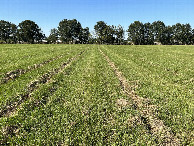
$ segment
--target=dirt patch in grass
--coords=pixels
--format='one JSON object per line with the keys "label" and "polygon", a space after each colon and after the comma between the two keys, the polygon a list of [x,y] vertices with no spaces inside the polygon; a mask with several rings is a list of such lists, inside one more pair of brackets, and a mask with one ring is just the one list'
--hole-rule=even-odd
{"label": "dirt patch in grass", "polygon": [[124,107],[128,105],[129,104],[127,100],[122,98],[121,99],[117,99],[116,104],[117,102],[117,106],[124,106]]}
{"label": "dirt patch in grass", "polygon": [[119,109],[123,109],[122,108],[127,106],[128,104],[129,106],[129,102],[125,99],[122,98],[118,99],[116,101],[116,105]]}

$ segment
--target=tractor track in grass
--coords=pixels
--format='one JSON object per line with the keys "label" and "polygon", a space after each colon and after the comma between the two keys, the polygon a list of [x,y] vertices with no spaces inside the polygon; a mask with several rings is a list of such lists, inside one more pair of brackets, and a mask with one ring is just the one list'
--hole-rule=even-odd
{"label": "tractor track in grass", "polygon": [[49,63],[59,59],[63,57],[63,55],[58,55],[60,56],[57,56],[48,60],[45,61],[39,64],[35,64],[31,66],[28,66],[27,69],[17,69],[12,71],[6,72],[8,73],[3,73],[4,75],[2,79],[0,81],[0,85],[3,84],[7,83],[8,81],[13,80],[21,76],[21,75],[33,70],[41,67]]}
{"label": "tractor track in grass", "polygon": [[134,87],[128,84],[127,79],[123,76],[122,72],[120,72],[113,62],[109,59],[109,57],[105,55],[101,49],[99,49],[100,52],[104,57],[108,63],[110,67],[114,70],[115,74],[119,80],[120,82],[120,84],[124,92],[127,96],[131,98],[135,105],[135,107],[140,113],[140,118],[141,120],[146,126],[149,131],[149,133],[156,137],[156,142],[160,145],[180,145],[180,140],[173,135],[170,128],[164,125],[163,121],[157,118],[157,108],[155,105],[151,105],[149,99],[146,99],[138,96],[134,91]]}
{"label": "tractor track in grass", "polygon": [[55,69],[52,70],[54,71],[48,71],[50,72],[46,73],[40,77],[36,80],[32,81],[27,87],[27,92],[26,92],[22,94],[20,94],[15,97],[12,98],[20,97],[20,100],[16,102],[9,103],[3,107],[0,111],[0,118],[3,117],[8,117],[18,109],[16,108],[24,102],[22,101],[24,101],[30,97],[31,93],[39,88],[38,86],[41,84],[45,84],[49,82],[53,76],[64,70],[66,67],[70,66],[73,61],[74,61],[86,51],[86,49],[85,49],[75,56],[67,60],[67,62],[63,63],[59,68]]}

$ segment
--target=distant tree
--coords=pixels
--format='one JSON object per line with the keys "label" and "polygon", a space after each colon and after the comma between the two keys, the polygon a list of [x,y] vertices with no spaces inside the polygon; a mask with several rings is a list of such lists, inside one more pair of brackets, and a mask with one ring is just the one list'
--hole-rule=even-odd
{"label": "distant tree", "polygon": [[89,29],[87,26],[85,29],[84,27],[81,31],[81,34],[79,39],[82,44],[88,44],[89,42],[89,38],[90,34]]}
{"label": "distant tree", "polygon": [[92,44],[97,44],[97,39],[91,36],[89,38],[89,42],[87,43]]}
{"label": "distant tree", "polygon": [[0,40],[5,42],[8,43],[16,43],[17,41],[17,27],[16,25],[12,23],[7,21],[1,20],[0,23]]}
{"label": "distant tree", "polygon": [[70,20],[65,19],[61,21],[60,22],[58,28],[60,39],[63,43],[68,43],[73,42],[79,40],[81,34],[82,28],[81,24],[76,19]]}
{"label": "distant tree", "polygon": [[182,33],[181,37],[182,35],[181,40],[183,45],[184,44],[185,46],[185,44],[189,45],[192,44],[192,29],[190,25],[191,24],[182,24]]}
{"label": "distant tree", "polygon": [[153,45],[154,44],[154,40],[153,29],[152,25],[148,22],[149,23],[145,23],[143,26],[144,29],[144,33],[142,34],[144,37],[143,36],[144,40],[145,41],[143,41],[145,45]]}
{"label": "distant tree", "polygon": [[131,41],[136,45],[143,45],[144,43],[144,27],[143,23],[142,23],[138,21],[134,21],[134,23],[130,24],[130,25],[127,31],[128,31],[128,40]]}
{"label": "distant tree", "polygon": [[104,38],[103,42],[107,44],[113,44],[115,40],[115,32],[116,32],[113,25],[112,26],[108,25],[107,25],[105,29],[103,38]]}
{"label": "distant tree", "polygon": [[185,45],[186,44],[192,44],[192,29],[190,25],[191,24],[182,24],[178,23],[172,26],[173,30],[173,36],[174,44],[181,44]]}
{"label": "distant tree", "polygon": [[20,41],[28,43],[32,43],[32,44],[36,42],[37,43],[38,43],[45,37],[43,33],[39,27],[36,23],[30,20],[24,20],[26,21],[22,21],[18,26],[19,27],[18,32],[18,36]]}
{"label": "distant tree", "polygon": [[97,38],[97,42],[101,44],[121,44],[124,40],[124,30],[122,26],[120,25],[117,27],[113,25],[108,25],[103,21],[98,21],[94,27]]}
{"label": "distant tree", "polygon": [[95,31],[91,31],[89,35],[89,44],[96,44],[97,42],[97,36]]}
{"label": "distant tree", "polygon": [[96,33],[98,42],[101,44],[103,44],[105,40],[106,35],[105,37],[105,35],[107,31],[107,24],[103,21],[98,21],[96,25],[95,24],[94,29]]}
{"label": "distant tree", "polygon": [[163,40],[162,41],[163,45],[173,45],[174,43],[173,34],[174,36],[173,28],[170,26],[166,26],[163,32],[162,37]]}
{"label": "distant tree", "polygon": [[124,43],[124,29],[120,24],[118,27],[116,27],[115,33],[116,37],[116,41],[117,39],[116,43],[119,45],[123,43]]}
{"label": "distant tree", "polygon": [[67,43],[67,42],[71,41],[71,27],[70,29],[69,23],[67,19],[63,19],[65,20],[62,20],[59,24],[58,28],[60,39],[63,43]]}
{"label": "distant tree", "polygon": [[172,26],[173,32],[173,36],[174,44],[182,44],[182,35],[181,37],[182,33],[182,24],[178,23]]}
{"label": "distant tree", "polygon": [[154,37],[154,41],[159,42],[161,42],[163,45],[164,41],[163,43],[164,39],[163,37],[164,37],[165,24],[161,21],[156,21],[152,23],[152,27],[153,31],[152,29]]}
{"label": "distant tree", "polygon": [[12,43],[17,43],[17,26],[16,25],[12,23],[11,26],[11,32],[9,36],[10,39]]}
{"label": "distant tree", "polygon": [[56,28],[52,28],[54,29],[51,29],[49,37],[47,39],[49,44],[50,43],[56,43],[59,37],[58,34],[58,30]]}
{"label": "distant tree", "polygon": [[191,43],[194,45],[194,28],[192,31]]}

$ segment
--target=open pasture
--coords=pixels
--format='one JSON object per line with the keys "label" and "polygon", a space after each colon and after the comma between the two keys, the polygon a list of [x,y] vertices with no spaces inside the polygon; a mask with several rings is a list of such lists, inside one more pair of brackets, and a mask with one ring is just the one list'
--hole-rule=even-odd
{"label": "open pasture", "polygon": [[163,145],[192,145],[194,140],[194,113],[194,46],[128,46],[106,45],[67,45],[61,44],[59,45],[0,45],[0,144],[23,145],[45,145],[49,144],[58,145]]}

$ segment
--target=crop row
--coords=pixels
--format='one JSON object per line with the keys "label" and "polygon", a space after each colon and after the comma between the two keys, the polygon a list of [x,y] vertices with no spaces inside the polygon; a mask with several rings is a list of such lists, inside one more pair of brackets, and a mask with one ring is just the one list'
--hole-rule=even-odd
{"label": "crop row", "polygon": [[35,64],[31,66],[28,66],[27,69],[19,69],[12,71],[7,72],[9,73],[5,73],[5,74],[0,83],[0,84],[7,83],[9,80],[14,79],[25,73],[37,68],[38,68],[46,64],[58,59],[62,57],[62,55],[55,57],[43,62],[39,64]]}
{"label": "crop row", "polygon": [[[193,115],[192,110],[193,82],[192,77],[194,62],[192,61],[193,53],[190,47],[179,47],[175,48],[158,46],[119,46],[75,45],[69,45],[71,48],[66,51],[62,57],[50,62],[30,71],[20,75],[20,77],[1,85],[0,96],[0,107],[1,111],[0,126],[0,144],[21,145],[164,145],[173,144],[179,145],[179,143],[173,143],[178,139],[182,145],[192,144]],[[89,48],[84,53],[85,48]],[[58,47],[62,49],[60,44]]]}
{"label": "crop row", "polygon": [[121,145],[156,144],[155,137],[150,134],[145,124],[141,122],[138,111],[133,106],[133,104],[129,98],[122,91],[119,81],[111,68],[95,46],[91,46],[89,50],[80,56],[79,60],[75,61],[61,72],[52,77],[52,81],[40,86],[39,89],[33,92],[29,100],[25,101],[21,106],[17,113],[9,117],[0,118],[1,127],[2,131],[1,136],[2,140],[1,143],[36,145],[42,144],[43,145],[51,144],[56,145],[76,145],[80,144],[85,145],[99,145],[112,144]]}
{"label": "crop row", "polygon": [[0,79],[5,78],[6,74],[9,75],[10,72],[12,76],[12,72],[17,71],[28,70],[28,68],[35,66],[42,63],[46,60],[49,60],[56,56],[60,56],[60,55],[68,53],[68,49],[69,51],[71,48],[65,45],[56,46],[52,45],[1,45],[0,48],[1,55],[0,60],[0,64],[2,64],[2,66],[0,66]]}
{"label": "crop row", "polygon": [[137,80],[138,82],[138,88],[135,89],[135,93],[139,96],[146,98],[151,99],[152,104],[157,106],[157,115],[159,119],[163,120],[164,124],[171,129],[178,139],[180,139],[182,144],[190,144],[192,141],[193,135],[192,131],[193,127],[193,121],[192,123],[193,115],[193,105],[192,98],[194,94],[193,91],[193,86],[192,75],[194,74],[193,69],[194,63],[192,59],[193,55],[191,47],[186,48],[182,47],[172,48],[165,46],[166,47],[161,47],[156,50],[156,48],[152,46],[145,46],[125,47],[119,48],[116,46],[103,46],[101,49],[115,64],[123,74],[126,78],[127,82],[130,84]]}
{"label": "crop row", "polygon": [[115,65],[114,62],[111,61],[108,56],[107,56],[99,49],[101,53],[106,59],[109,64],[115,72],[115,73],[118,78],[120,82],[124,92],[131,98],[134,103],[136,109],[140,112],[141,119],[143,123],[145,123],[150,131],[151,134],[155,135],[156,138],[157,136],[157,142],[160,144],[175,145],[179,145],[180,143],[179,139],[175,138],[174,136],[169,129],[169,127],[166,127],[161,120],[156,117],[158,116],[154,116],[157,114],[156,109],[157,111],[157,107],[155,105],[151,105],[149,99],[146,99],[138,96],[135,92],[135,88],[133,88],[138,86],[133,86],[128,84],[126,79],[118,69]]}
{"label": "crop row", "polygon": [[[19,95],[20,99],[19,101],[15,101],[13,104],[13,102],[9,102],[9,104],[5,105],[5,107],[0,110],[0,117],[4,115],[9,115],[12,111],[13,113],[13,110],[25,100],[30,97],[30,94],[37,88],[42,84],[44,84],[48,82],[52,77],[53,76],[58,73],[62,70],[73,61],[75,60],[77,56],[76,56],[69,59],[58,68],[53,69],[53,70],[48,72],[44,74],[40,77],[34,81],[31,82],[28,86],[26,92],[21,94],[17,95],[17,97],[13,97],[11,98],[16,99]],[[82,52],[77,55],[79,56],[85,51],[82,51]]]}
{"label": "crop row", "polygon": [[1,86],[0,97],[1,103],[0,101],[1,116],[4,115],[4,111],[9,111],[6,109],[11,109],[17,105],[20,100],[20,103],[23,99],[25,97],[30,93],[33,88],[33,90],[37,88],[38,88],[39,84],[45,82],[45,79],[51,77],[54,73],[58,71],[58,67],[59,69],[60,67],[66,65],[64,64],[70,61],[69,57],[70,59],[84,49],[76,49],[78,48],[70,50],[66,55],[65,53],[63,57],[62,57],[39,68],[26,73],[26,74],[21,75],[20,78],[18,78],[7,83],[8,84],[2,84]]}

